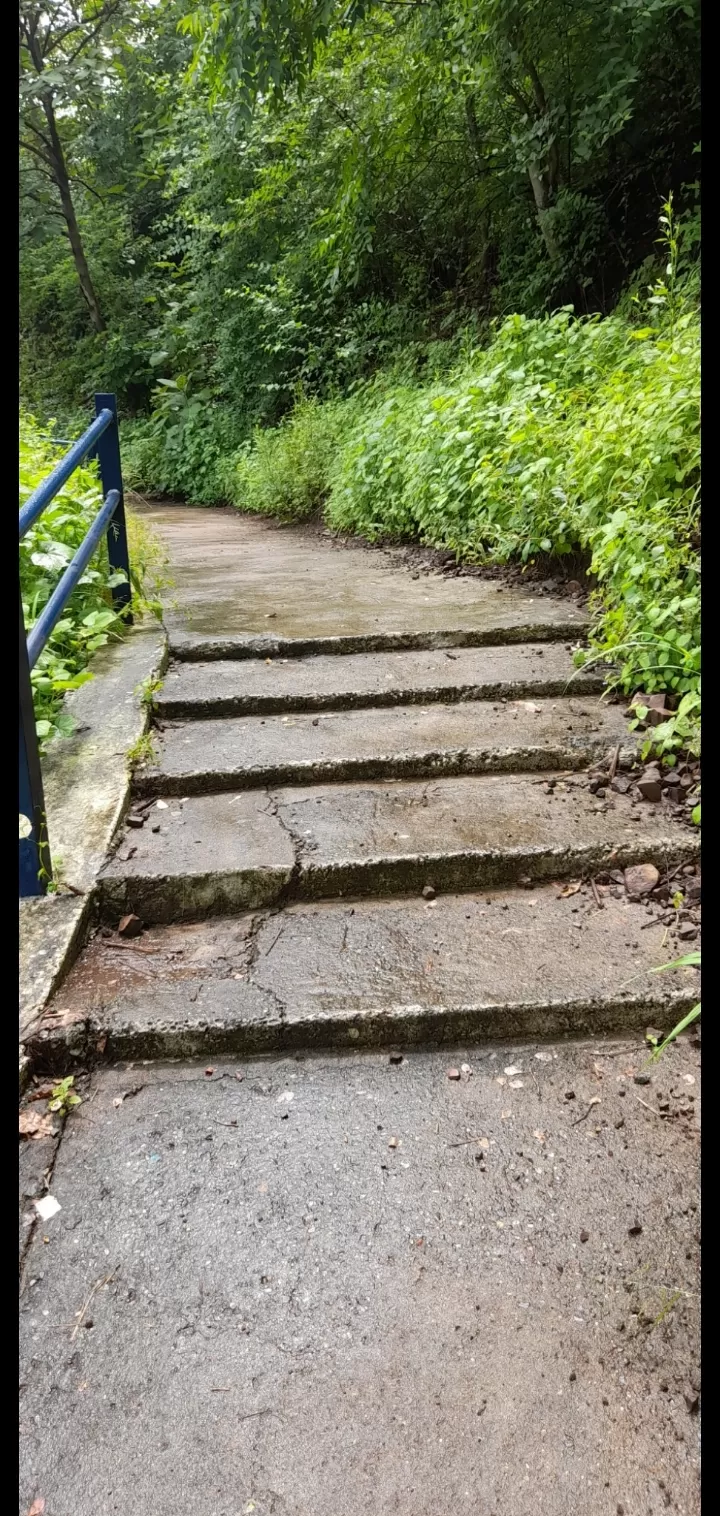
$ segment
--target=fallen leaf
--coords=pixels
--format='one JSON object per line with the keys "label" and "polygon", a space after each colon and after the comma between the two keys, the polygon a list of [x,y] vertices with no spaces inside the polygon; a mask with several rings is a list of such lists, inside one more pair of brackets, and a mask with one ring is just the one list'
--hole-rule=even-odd
{"label": "fallen leaf", "polygon": [[161,810],[168,809],[168,803],[162,800],[158,800],[156,803],[156,808]]}
{"label": "fallen leaf", "polygon": [[35,1111],[22,1111],[19,1115],[19,1136],[36,1139],[57,1134],[51,1116],[44,1116]]}
{"label": "fallen leaf", "polygon": [[508,1110],[501,1111],[501,1119],[503,1120],[512,1119],[512,1111]]}
{"label": "fallen leaf", "polygon": [[294,1098],[294,1092],[286,1090],[277,1098],[277,1103],[282,1104],[289,1104]]}
{"label": "fallen leaf", "polygon": [[559,898],[566,898],[575,894],[580,890],[583,882],[579,881],[574,883],[566,885],[560,892]]}
{"label": "fallen leaf", "polygon": [[534,1056],[536,1060],[543,1062],[552,1062],[552,1054],[546,1051],[539,1051]]}
{"label": "fallen leaf", "polygon": [[45,1511],[45,1507],[46,1503],[44,1498],[38,1497],[33,1502],[28,1512],[28,1516],[42,1516]]}
{"label": "fallen leaf", "polygon": [[500,1086],[504,1086],[507,1082],[504,1076],[497,1076],[495,1082],[497,1082]]}
{"label": "fallen leaf", "polygon": [[537,1129],[539,1130],[534,1130],[533,1135],[539,1143],[544,1144],[546,1139],[544,1131]]}
{"label": "fallen leaf", "polygon": [[509,1077],[520,1075],[524,1072],[521,1067],[516,1065],[511,1065],[504,1068],[504,1073]]}
{"label": "fallen leaf", "polygon": [[524,1088],[524,1084],[522,1080],[518,1079],[513,1079],[509,1081],[509,1088],[514,1089],[520,1089]]}

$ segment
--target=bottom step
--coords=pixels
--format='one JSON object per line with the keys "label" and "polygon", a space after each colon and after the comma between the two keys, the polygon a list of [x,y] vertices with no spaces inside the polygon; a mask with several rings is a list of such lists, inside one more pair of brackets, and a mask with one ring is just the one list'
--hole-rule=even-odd
{"label": "bottom step", "polygon": [[590,892],[563,896],[557,887],[441,897],[431,902],[413,899],[308,905],[189,925],[152,928],[130,944],[100,933],[86,948],[54,1001],[32,1048],[41,1066],[56,1068],[78,1061],[205,1056],[491,1039],[548,1038],[630,1032],[652,1025],[668,1030],[698,999],[698,971],[688,967],[659,975],[650,971],[678,955],[681,946],[640,904],[607,895],[601,909]]}

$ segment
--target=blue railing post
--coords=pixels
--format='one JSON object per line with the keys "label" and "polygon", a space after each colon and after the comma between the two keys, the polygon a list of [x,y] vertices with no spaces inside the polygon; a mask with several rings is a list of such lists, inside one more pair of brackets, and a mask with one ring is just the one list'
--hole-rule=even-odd
{"label": "blue railing post", "polygon": [[19,841],[19,893],[21,897],[44,895],[51,876],[51,865],[47,834],[44,797],[28,658],[21,592],[20,591],[19,620],[19,813],[30,825],[30,833]]}
{"label": "blue railing post", "polygon": [[113,490],[118,490],[119,500],[109,524],[107,535],[108,556],[111,569],[125,572],[126,581],[114,587],[112,591],[114,608],[122,612],[125,624],[132,624],[130,572],[117,416],[117,404],[115,395],[110,393],[95,393],[95,410],[98,417],[103,410],[111,410],[115,421],[99,439],[96,446],[96,455],[99,460],[103,499]]}

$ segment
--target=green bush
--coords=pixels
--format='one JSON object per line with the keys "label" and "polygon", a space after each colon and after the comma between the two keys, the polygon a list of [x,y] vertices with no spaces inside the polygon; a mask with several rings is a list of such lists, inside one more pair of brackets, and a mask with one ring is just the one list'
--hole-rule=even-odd
{"label": "green bush", "polygon": [[440,381],[424,385],[381,376],[346,401],[323,405],[303,402],[280,428],[258,433],[236,468],[232,499],[243,508],[268,512],[284,519],[305,515],[324,504],[328,524],[374,541],[412,539],[453,551],[459,561],[531,563],[540,554],[590,553],[596,584],[590,654],[613,659],[615,685],[624,692],[668,690],[680,704],[678,719],[658,731],[660,748],[696,747],[700,681],[699,620],[699,313],[693,291],[671,283],[655,286],[649,304],[652,321],[636,303],[625,314],[577,319],[568,308],[546,318],[509,317],[496,329],[492,341]]}
{"label": "green bush", "polygon": [[232,469],[228,471],[233,502],[244,510],[273,516],[288,521],[306,518],[323,505],[328,492],[329,466],[341,439],[341,428],[352,409],[352,402],[330,402],[321,404],[314,400],[301,399],[289,418],[273,431],[257,429],[252,442],[239,452]]}

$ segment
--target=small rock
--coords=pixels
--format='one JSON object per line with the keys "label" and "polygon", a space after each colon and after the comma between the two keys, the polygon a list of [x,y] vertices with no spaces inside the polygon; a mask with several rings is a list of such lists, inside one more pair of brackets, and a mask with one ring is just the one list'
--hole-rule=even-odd
{"label": "small rock", "polygon": [[570,1372],[569,1377],[570,1382],[575,1382],[577,1378],[576,1370],[575,1372],[574,1370]]}
{"label": "small rock", "polygon": [[569,595],[580,595],[582,592],[582,588],[579,582],[573,580],[566,583],[566,590]]}
{"label": "small rock", "polygon": [[622,794],[627,794],[631,786],[631,781],[625,775],[616,775],[612,782],[612,789],[616,792]]}
{"label": "small rock", "polygon": [[531,877],[527,875],[520,876],[518,883],[522,889],[533,889],[533,882]]}
{"label": "small rock", "polygon": [[399,1140],[395,1135],[389,1139],[388,1144],[388,1149],[397,1149],[399,1146]]}
{"label": "small rock", "polygon": [[159,823],[153,823],[151,826],[151,832],[155,834],[160,832],[161,828]]}
{"label": "small rock", "polygon": [[660,880],[660,873],[654,865],[648,863],[638,865],[628,868],[624,871],[624,878],[625,886],[629,895],[639,897],[647,895],[656,887]]}
{"label": "small rock", "polygon": [[422,897],[427,900],[433,900],[436,895],[436,889],[430,884],[426,884],[423,888],[422,893]]}
{"label": "small rock", "polygon": [[402,1053],[391,1053],[389,1056],[389,1063],[397,1065],[402,1064],[403,1060],[404,1061]]}
{"label": "small rock", "polygon": [[582,1243],[586,1243],[589,1239],[590,1234],[586,1230],[582,1229],[579,1235],[580,1241]]}
{"label": "small rock", "polygon": [[447,1078],[452,1081],[459,1081],[461,1078],[461,1073],[460,1069],[456,1068],[450,1068],[447,1072]]}
{"label": "small rock", "polygon": [[698,935],[698,927],[691,922],[686,922],[681,925],[678,930],[678,937],[683,941],[690,941],[695,939]]}
{"label": "small rock", "polygon": [[685,1403],[690,1414],[697,1414],[699,1407],[699,1394],[693,1390],[685,1390],[684,1395]]}
{"label": "small rock", "polygon": [[662,797],[662,784],[660,779],[649,778],[642,778],[638,785],[638,790],[643,800],[650,802],[659,802]]}
{"label": "small rock", "polygon": [[643,1230],[642,1226],[639,1222],[635,1222],[633,1225],[628,1228],[628,1236],[637,1236],[641,1234]]}
{"label": "small rock", "polygon": [[651,1082],[651,1075],[647,1073],[641,1072],[633,1076],[635,1085],[649,1085]]}
{"label": "small rock", "polygon": [[128,939],[134,938],[140,935],[144,929],[140,918],[133,914],[128,914],[121,919],[118,928],[118,934],[122,937]]}
{"label": "small rock", "polygon": [[568,1101],[574,1100],[576,1098],[575,1091],[571,1089],[565,1092],[565,1099]]}

